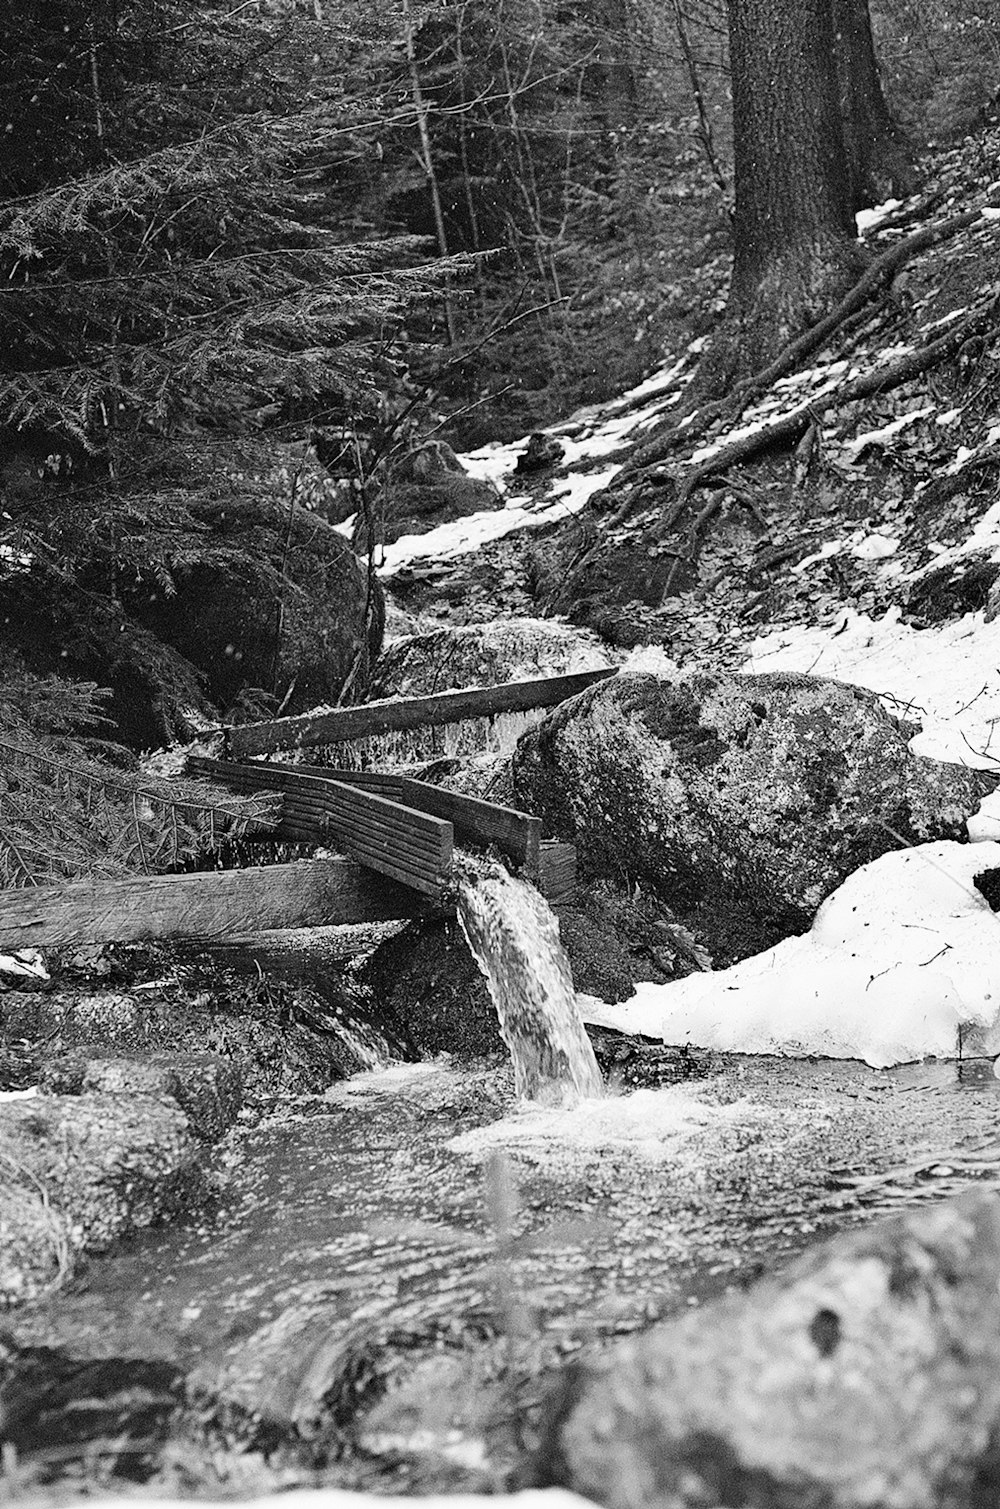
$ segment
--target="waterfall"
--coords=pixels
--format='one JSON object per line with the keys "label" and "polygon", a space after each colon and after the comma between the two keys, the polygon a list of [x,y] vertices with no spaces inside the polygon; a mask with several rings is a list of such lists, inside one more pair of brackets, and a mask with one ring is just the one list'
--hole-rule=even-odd
{"label": "waterfall", "polygon": [[572,1106],[582,1099],[603,1094],[602,1079],[577,1006],[569,961],[560,941],[557,919],[543,897],[530,884],[509,874],[499,863],[464,854],[455,857],[458,917],[472,954],[486,978],[498,1015],[501,1034],[512,1055],[518,1097],[550,1106]]}

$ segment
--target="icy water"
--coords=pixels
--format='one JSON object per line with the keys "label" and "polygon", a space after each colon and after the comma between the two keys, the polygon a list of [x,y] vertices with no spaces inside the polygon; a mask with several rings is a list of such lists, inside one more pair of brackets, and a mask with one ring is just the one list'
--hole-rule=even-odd
{"label": "icy water", "polygon": [[604,1086],[577,1003],[569,960],[560,940],[558,921],[542,895],[526,881],[510,875],[500,864],[463,853],[455,859],[458,918],[471,951],[487,981],[498,1016],[501,1035],[511,1054],[518,1097],[547,1106],[570,1107],[585,1098],[599,1098]]}

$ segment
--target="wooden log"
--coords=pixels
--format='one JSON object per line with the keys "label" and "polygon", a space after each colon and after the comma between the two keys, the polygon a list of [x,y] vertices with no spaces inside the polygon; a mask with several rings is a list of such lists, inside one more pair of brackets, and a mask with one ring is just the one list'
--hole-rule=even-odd
{"label": "wooden log", "polygon": [[55,947],[85,942],[122,942],[171,937],[214,937],[249,934],[266,929],[349,924],[421,915],[429,909],[410,888],[372,874],[353,860],[336,858],[227,871],[165,876],[144,876],[112,881],[81,881],[0,892],[0,948]]}
{"label": "wooden log", "polygon": [[402,798],[409,807],[420,809],[450,821],[460,840],[485,845],[494,845],[515,864],[533,870],[537,868],[542,827],[541,819],[520,811],[406,778],[402,783]]}
{"label": "wooden log", "polygon": [[280,750],[345,742],[410,729],[556,705],[615,673],[611,668],[560,676],[509,682],[485,688],[468,688],[422,697],[382,701],[350,707],[314,712],[264,723],[231,727],[227,732],[228,751],[234,762]]}

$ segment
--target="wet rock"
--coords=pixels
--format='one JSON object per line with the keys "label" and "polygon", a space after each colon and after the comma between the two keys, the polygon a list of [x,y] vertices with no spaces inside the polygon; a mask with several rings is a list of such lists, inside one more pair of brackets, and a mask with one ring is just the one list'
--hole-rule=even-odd
{"label": "wet rock", "polygon": [[385,1029],[404,1042],[414,1058],[446,1051],[465,1058],[505,1053],[494,1008],[484,978],[470,952],[457,920],[415,920],[376,949],[362,970],[362,978],[372,995]]}
{"label": "wet rock", "polygon": [[628,673],[609,679],[555,710],[520,739],[514,757],[514,803],[540,815],[548,834],[577,843],[581,877],[612,877],[646,883],[703,942],[718,966],[746,957],[808,927],[820,902],[860,865],[902,844],[965,836],[964,822],[997,780],[990,774],[913,756],[906,743],[916,729],[887,713],[874,694],[835,681],[784,673],[751,676],[707,673],[675,678]]}
{"label": "wet rock", "polygon": [[181,1109],[169,1099],[151,1095],[84,1094],[77,1097],[41,1096],[2,1104],[0,1116],[0,1306],[32,1298],[70,1271],[79,1251],[104,1249],[120,1236],[160,1219],[202,1196],[204,1186],[197,1146]]}
{"label": "wet rock", "polygon": [[82,1085],[82,1067],[86,1062],[118,1058],[156,1062],[158,1055],[187,1067],[178,1080],[190,1083],[190,1090],[180,1089],[189,1105],[204,1092],[196,1089],[194,1065],[201,1054],[213,1055],[231,1066],[247,1096],[318,1092],[345,1075],[372,1066],[381,1037],[359,1017],[353,1018],[350,994],[345,987],[343,1012],[338,1016],[301,984],[290,984],[254,974],[253,980],[239,978],[231,971],[199,966],[188,971],[193,977],[190,990],[174,982],[157,991],[118,989],[58,990],[46,995],[14,993],[0,996],[0,1073],[9,1055],[19,1085],[46,1075],[46,1083],[62,1093],[77,1093]]}
{"label": "wet rock", "polygon": [[165,1361],[114,1357],[96,1360],[80,1359],[45,1346],[21,1346],[0,1331],[0,1447],[14,1452],[19,1466],[27,1468],[33,1481],[49,1482],[65,1474],[67,1461],[98,1450],[102,1475],[112,1474],[134,1481],[143,1481],[152,1473],[154,1448],[161,1444],[181,1399],[182,1377],[177,1368]]}
{"label": "wet rock", "polygon": [[85,1093],[151,1095],[171,1098],[181,1108],[196,1135],[206,1141],[218,1140],[234,1122],[242,1104],[242,1076],[238,1065],[213,1054],[181,1053],[160,1053],[144,1058],[88,1058],[78,1055],[61,1056],[43,1065],[39,1081],[41,1089],[57,1094],[78,1094]]}
{"label": "wet rock", "polygon": [[798,1261],[783,1274],[613,1348],[567,1376],[559,1390],[538,1474],[616,1509],[718,1505],[777,1505],[807,1509],[922,1509],[994,1503],[1000,1493],[1000,1294],[1000,1202],[994,1192],[982,1192],[918,1211],[835,1241]]}
{"label": "wet rock", "polygon": [[605,649],[592,634],[547,619],[517,618],[457,627],[447,627],[397,640],[384,652],[378,667],[374,694],[379,697],[428,695],[456,687],[480,687],[513,680],[528,680],[604,668],[612,663]]}
{"label": "wet rock", "polygon": [[522,475],[536,473],[547,469],[558,463],[565,454],[565,447],[553,436],[538,431],[529,436],[525,450],[518,455],[515,467],[515,472]]}

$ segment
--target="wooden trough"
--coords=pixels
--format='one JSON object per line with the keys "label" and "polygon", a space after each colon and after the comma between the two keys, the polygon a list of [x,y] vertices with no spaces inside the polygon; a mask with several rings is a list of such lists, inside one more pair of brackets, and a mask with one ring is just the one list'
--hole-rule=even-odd
{"label": "wooden trough", "polygon": [[207,777],[238,792],[275,791],[282,795],[284,813],[270,837],[333,846],[377,872],[408,886],[441,905],[449,895],[455,841],[499,850],[556,905],[570,898],[575,882],[575,851],[571,845],[541,838],[541,819],[514,809],[449,791],[409,778],[386,774],[347,771],[311,772],[264,762],[238,764],[194,756],[189,762],[190,773]]}
{"label": "wooden trough", "polygon": [[321,771],[248,761],[248,757],[306,745],[346,742],[387,732],[555,705],[614,672],[604,670],[336,709],[227,730],[227,760],[191,758],[189,770],[242,792],[264,790],[280,793],[283,806],[281,824],[263,836],[336,848],[341,853],[324,859],[191,874],[137,876],[118,880],[87,880],[0,892],[0,950],[179,937],[241,936],[268,929],[352,924],[417,916],[450,908],[454,843],[497,849],[556,905],[570,900],[576,883],[574,846],[542,838],[540,820],[522,812],[397,775],[336,770]]}

